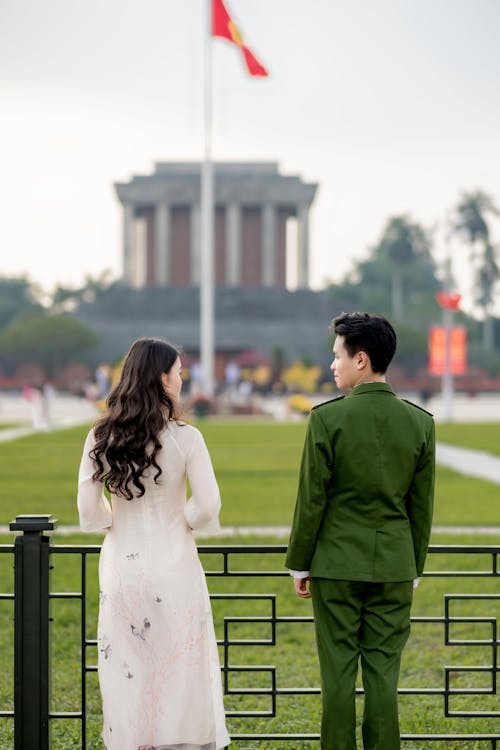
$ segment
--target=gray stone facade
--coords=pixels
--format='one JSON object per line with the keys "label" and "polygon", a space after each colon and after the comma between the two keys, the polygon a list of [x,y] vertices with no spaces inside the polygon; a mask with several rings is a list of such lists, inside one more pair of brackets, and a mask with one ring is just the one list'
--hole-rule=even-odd
{"label": "gray stone facade", "polygon": [[[221,288],[215,292],[215,337],[217,356],[226,360],[247,349],[255,349],[268,354],[280,347],[288,364],[298,358],[306,357],[325,366],[331,361],[331,351],[328,347],[330,320],[343,310],[337,308],[329,291],[316,292],[308,290]],[[199,291],[196,287],[178,288],[127,289],[116,285],[93,304],[81,304],[77,316],[98,334],[101,342],[96,356],[98,360],[115,361],[126,352],[133,340],[142,336],[160,336],[182,346],[186,352],[197,357],[199,353]]]}
{"label": "gray stone facade", "polygon": [[[296,220],[297,227],[294,257],[296,281],[299,288],[309,288],[309,211],[317,189],[315,183],[305,183],[298,175],[280,175],[276,162],[214,164],[214,183],[215,285],[223,287],[287,287],[287,270],[291,256],[288,240],[287,225],[290,218]],[[123,282],[133,287],[186,287],[200,284],[200,163],[172,163],[156,163],[154,174],[135,176],[128,182],[115,184],[116,194],[123,206]]]}

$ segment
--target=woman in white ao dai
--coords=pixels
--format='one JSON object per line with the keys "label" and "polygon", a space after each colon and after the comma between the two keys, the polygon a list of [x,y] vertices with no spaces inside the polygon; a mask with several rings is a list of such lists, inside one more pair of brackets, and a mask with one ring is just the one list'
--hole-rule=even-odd
{"label": "woman in white ao dai", "polygon": [[[208,591],[192,531],[218,527],[220,497],[209,455],[200,431],[177,420],[175,407],[181,389],[180,362],[177,350],[160,339],[142,339],[134,343],[125,361],[120,382],[110,395],[108,412],[87,436],[80,468],[78,502],[81,528],[85,531],[107,530],[99,561],[100,602],[98,628],[98,671],[103,704],[103,738],[105,750],[216,750],[230,744],[225,724],[220,667]],[[111,506],[103,493],[104,482],[111,491]],[[186,478],[193,492],[186,503]],[[161,413],[154,415],[156,399]]]}

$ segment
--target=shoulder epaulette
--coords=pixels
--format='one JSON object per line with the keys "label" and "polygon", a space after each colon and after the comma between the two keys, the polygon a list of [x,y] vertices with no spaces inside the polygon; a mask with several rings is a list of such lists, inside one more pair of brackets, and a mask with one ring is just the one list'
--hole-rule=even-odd
{"label": "shoulder epaulette", "polygon": [[345,398],[345,396],[343,395],[339,395],[334,398],[324,402],[322,402],[313,407],[312,410],[315,410],[328,404],[335,403],[333,402],[339,401]]}
{"label": "shoulder epaulette", "polygon": [[422,411],[432,417],[433,417],[433,414],[422,407],[412,402],[407,399],[402,398],[401,400]]}

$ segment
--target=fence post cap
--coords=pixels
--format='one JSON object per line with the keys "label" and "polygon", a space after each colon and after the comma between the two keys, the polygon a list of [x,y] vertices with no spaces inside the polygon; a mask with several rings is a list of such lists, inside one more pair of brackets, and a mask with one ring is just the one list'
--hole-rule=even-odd
{"label": "fence post cap", "polygon": [[52,515],[38,514],[31,514],[27,515],[17,515],[15,521],[12,521],[9,525],[9,529],[12,531],[26,531],[33,532],[37,531],[54,530],[57,524],[57,519],[53,518]]}

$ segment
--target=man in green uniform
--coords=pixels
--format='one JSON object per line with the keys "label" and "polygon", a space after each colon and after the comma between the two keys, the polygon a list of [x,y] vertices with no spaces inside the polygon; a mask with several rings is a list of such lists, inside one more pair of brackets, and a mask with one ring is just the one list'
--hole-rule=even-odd
{"label": "man in green uniform", "polygon": [[332,369],[338,389],[350,392],[313,409],[308,424],[299,477],[298,495],[286,562],[294,579],[296,593],[303,598],[312,596],[322,687],[321,750],[355,750],[355,684],[360,659],[365,697],[362,729],[364,750],[398,750],[400,746],[397,692],[401,653],[409,635],[411,604],[415,579],[422,574],[431,530],[433,502],[435,454],[434,422],[430,413],[396,396],[384,378],[396,347],[396,334],[386,318],[365,313],[344,314],[332,322],[336,336]]}

